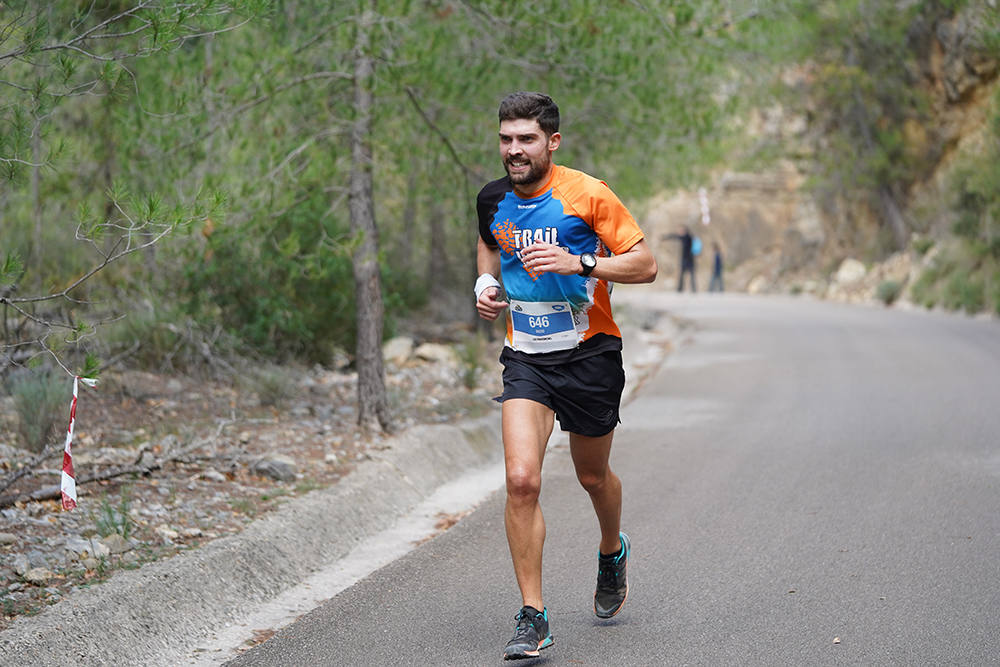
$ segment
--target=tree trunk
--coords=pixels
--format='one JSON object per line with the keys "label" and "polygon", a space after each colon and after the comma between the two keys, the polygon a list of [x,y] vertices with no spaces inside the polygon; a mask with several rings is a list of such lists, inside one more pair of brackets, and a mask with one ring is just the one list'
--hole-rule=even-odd
{"label": "tree trunk", "polygon": [[369,52],[370,34],[374,21],[374,0],[362,0],[358,9],[362,9],[358,20],[354,58],[354,120],[351,132],[352,163],[349,196],[349,207],[352,226],[358,235],[358,242],[352,258],[357,314],[357,333],[356,364],[358,372],[358,422],[365,430],[374,431],[390,428],[383,367],[382,338],[384,309],[381,293],[378,257],[378,237],[374,213],[371,135],[374,62]]}
{"label": "tree trunk", "polygon": [[429,217],[429,238],[430,242],[426,278],[431,304],[432,312],[442,314],[443,301],[448,290],[452,288],[452,284],[446,247],[447,243],[445,224],[445,214],[439,201],[435,198],[430,206]]}
{"label": "tree trunk", "polygon": [[888,187],[883,186],[879,188],[879,199],[882,210],[883,217],[887,222],[892,233],[896,250],[902,250],[906,248],[908,240],[907,235],[907,225],[902,213],[891,191]]}
{"label": "tree trunk", "polygon": [[30,184],[32,204],[33,228],[31,249],[29,255],[29,266],[40,266],[41,262],[43,242],[42,233],[42,210],[40,194],[42,151],[40,134],[41,130],[41,124],[39,120],[33,129],[31,140],[33,165],[31,169]]}
{"label": "tree trunk", "polygon": [[[402,229],[411,230],[416,228],[418,212],[418,197],[419,193],[418,168],[410,169],[407,179],[407,192],[404,207],[402,213]],[[413,270],[414,243],[412,238],[406,234],[399,234],[394,255],[398,261],[396,265],[402,272],[407,273]]]}

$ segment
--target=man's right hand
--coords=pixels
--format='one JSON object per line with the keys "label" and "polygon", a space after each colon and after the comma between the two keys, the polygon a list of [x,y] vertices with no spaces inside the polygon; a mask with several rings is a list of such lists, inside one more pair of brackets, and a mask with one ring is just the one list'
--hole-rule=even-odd
{"label": "man's right hand", "polygon": [[508,303],[500,298],[500,288],[496,287],[488,287],[480,295],[476,304],[477,310],[481,318],[492,321],[496,319],[504,309],[508,307]]}

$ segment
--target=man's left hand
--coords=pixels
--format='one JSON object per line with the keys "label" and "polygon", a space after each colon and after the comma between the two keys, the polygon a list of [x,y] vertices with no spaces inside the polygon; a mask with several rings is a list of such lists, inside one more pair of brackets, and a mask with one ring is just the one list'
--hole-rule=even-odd
{"label": "man's left hand", "polygon": [[582,269],[579,256],[569,253],[567,249],[557,245],[543,242],[537,242],[524,248],[521,252],[522,262],[526,269],[534,273],[555,273],[563,275],[570,275],[579,274]]}

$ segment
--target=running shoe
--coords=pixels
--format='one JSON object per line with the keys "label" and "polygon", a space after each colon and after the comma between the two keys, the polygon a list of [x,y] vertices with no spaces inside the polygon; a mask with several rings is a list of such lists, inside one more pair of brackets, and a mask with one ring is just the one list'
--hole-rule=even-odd
{"label": "running shoe", "polygon": [[546,648],[553,644],[553,638],[549,630],[549,624],[546,609],[540,612],[531,606],[523,606],[515,618],[517,622],[514,635],[504,648],[503,655],[504,660],[520,659],[539,656],[540,649]]}
{"label": "running shoe", "polygon": [[594,597],[594,606],[595,614],[600,618],[610,618],[616,615],[622,607],[628,595],[627,571],[627,563],[630,551],[630,541],[627,535],[621,531],[620,536],[621,548],[618,553],[607,556],[599,553],[599,569],[596,589]]}

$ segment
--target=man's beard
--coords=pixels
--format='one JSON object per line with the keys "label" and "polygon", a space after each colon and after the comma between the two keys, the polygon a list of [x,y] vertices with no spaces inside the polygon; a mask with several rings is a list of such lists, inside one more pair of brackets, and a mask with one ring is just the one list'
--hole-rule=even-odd
{"label": "man's beard", "polygon": [[551,162],[550,160],[542,158],[537,161],[528,160],[529,166],[528,170],[519,174],[511,174],[510,167],[508,161],[504,161],[504,166],[512,183],[517,185],[528,184],[536,182],[543,178]]}

